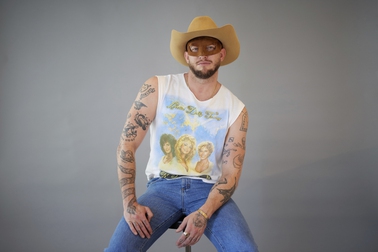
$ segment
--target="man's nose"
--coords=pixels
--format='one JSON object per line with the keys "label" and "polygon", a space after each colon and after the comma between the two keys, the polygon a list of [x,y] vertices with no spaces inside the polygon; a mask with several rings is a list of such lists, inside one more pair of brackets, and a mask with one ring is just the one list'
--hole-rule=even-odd
{"label": "man's nose", "polygon": [[207,55],[206,49],[202,47],[200,47],[199,50],[199,54],[197,55],[204,57],[208,56]]}

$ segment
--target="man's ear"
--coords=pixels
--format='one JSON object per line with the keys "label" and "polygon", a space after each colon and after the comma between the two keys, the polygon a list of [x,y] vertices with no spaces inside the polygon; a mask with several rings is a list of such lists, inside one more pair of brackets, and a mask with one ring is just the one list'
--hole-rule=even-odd
{"label": "man's ear", "polygon": [[184,57],[187,63],[189,63],[189,56],[186,50],[184,53]]}
{"label": "man's ear", "polygon": [[225,59],[226,55],[226,49],[224,48],[222,48],[220,52],[221,54],[221,61],[223,61]]}

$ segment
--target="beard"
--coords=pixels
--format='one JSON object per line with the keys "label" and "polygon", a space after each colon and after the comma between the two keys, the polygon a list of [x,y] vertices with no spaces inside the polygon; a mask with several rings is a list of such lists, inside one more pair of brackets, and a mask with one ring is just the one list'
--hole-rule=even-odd
{"label": "beard", "polygon": [[213,76],[218,70],[220,66],[220,62],[218,62],[214,67],[213,69],[210,69],[204,72],[200,70],[196,70],[193,65],[194,64],[189,64],[189,67],[190,69],[197,78],[202,79],[207,79]]}

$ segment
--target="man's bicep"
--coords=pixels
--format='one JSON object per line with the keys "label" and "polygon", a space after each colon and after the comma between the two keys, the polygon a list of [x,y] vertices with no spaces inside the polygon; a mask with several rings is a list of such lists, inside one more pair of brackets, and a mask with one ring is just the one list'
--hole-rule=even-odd
{"label": "man's bicep", "polygon": [[153,77],[149,79],[141,86],[141,87],[130,111],[134,111],[134,113],[138,113],[138,112],[147,114],[151,119],[152,120],[153,120],[155,116],[158,98],[158,82],[157,77]]}
{"label": "man's bicep", "polygon": [[121,139],[126,142],[131,143],[135,143],[138,147],[145,135],[150,125],[154,119],[156,114],[156,110],[158,98],[157,83],[157,78],[153,77],[146,81],[141,87],[138,93],[136,98],[131,107],[127,116],[126,122],[124,126]]}
{"label": "man's bicep", "polygon": [[233,170],[234,169],[241,170],[243,165],[246,147],[246,138],[248,126],[248,113],[245,107],[239,115],[237,119],[231,126],[229,129],[224,147],[223,156],[223,162],[224,168]]}

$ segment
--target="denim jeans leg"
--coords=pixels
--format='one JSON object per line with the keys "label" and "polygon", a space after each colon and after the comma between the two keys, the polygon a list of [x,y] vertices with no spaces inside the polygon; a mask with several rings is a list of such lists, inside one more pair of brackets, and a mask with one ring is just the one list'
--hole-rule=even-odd
{"label": "denim jeans leg", "polygon": [[[236,252],[257,252],[258,250],[250,230],[247,223],[235,202],[231,199],[222,206],[222,207],[215,212],[208,222],[205,232],[205,234],[217,249],[217,251],[223,251],[227,252],[231,251]],[[183,195],[183,209],[185,214],[189,214],[199,209],[206,201],[213,185],[214,184],[205,183],[201,180],[182,179],[183,189],[182,191]]]}
{"label": "denim jeans leg", "polygon": [[208,225],[206,229],[205,234],[217,249],[217,251],[222,251],[226,252],[230,251],[241,252],[258,252],[258,249],[247,223],[239,209],[234,201],[231,198],[228,202],[215,212],[215,213],[208,222]]}
{"label": "denim jeans leg", "polygon": [[138,198],[138,203],[145,206],[148,206],[151,210],[153,214],[150,224],[153,230],[152,238],[142,238],[138,235],[133,234],[123,217],[121,219],[111,239],[108,248],[104,250],[107,252],[126,251],[135,252],[142,251],[146,251],[171,225],[179,219],[182,214],[181,208],[181,194],[179,181],[168,181],[164,179],[156,179],[149,183],[147,190],[143,195]]}
{"label": "denim jeans leg", "polygon": [[[142,238],[133,234],[124,219],[122,218],[115,231],[111,239],[107,252],[122,251],[130,251],[135,252],[142,251],[146,251],[172,224],[178,220],[183,213],[187,215],[197,210],[204,204],[213,185],[205,183],[201,180],[191,179],[186,178],[169,180],[159,178],[149,181],[147,191],[138,200],[139,204],[149,206],[154,215],[150,223],[153,229],[153,233],[150,239]],[[254,241],[248,225],[234,201],[231,199],[216,211],[208,222],[205,232],[205,234],[218,251],[239,251],[258,252],[257,247]]]}

